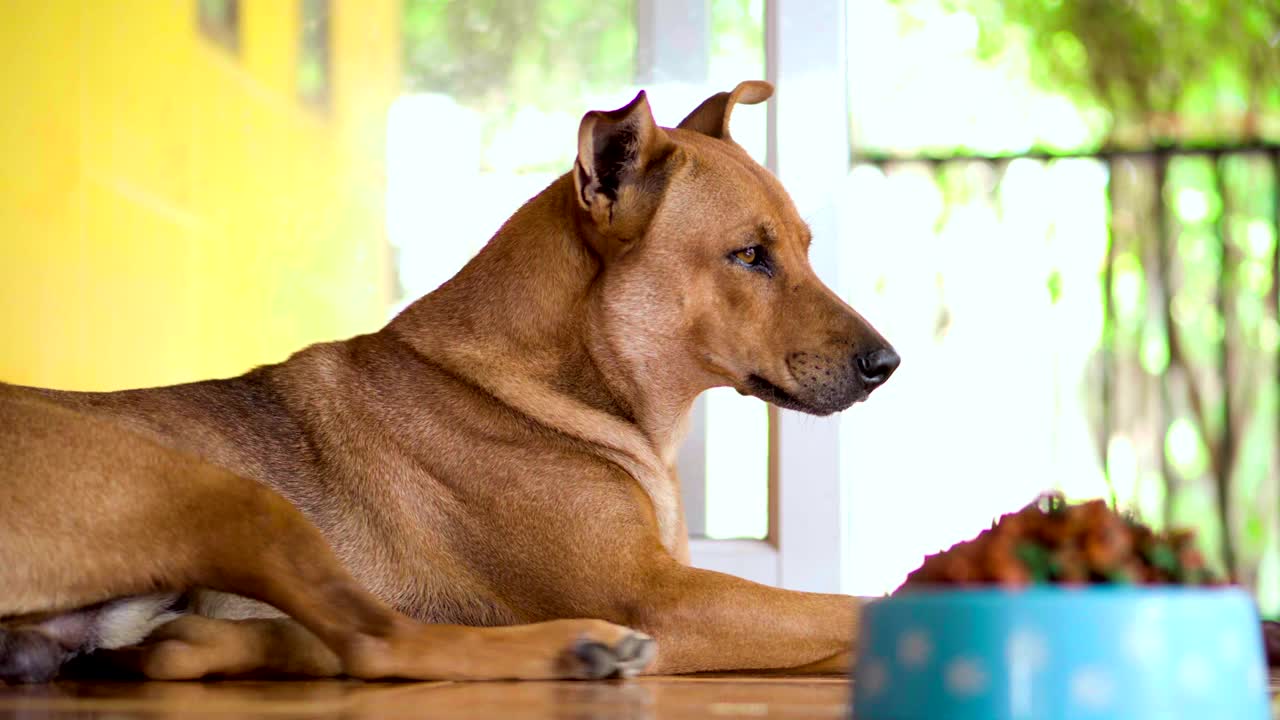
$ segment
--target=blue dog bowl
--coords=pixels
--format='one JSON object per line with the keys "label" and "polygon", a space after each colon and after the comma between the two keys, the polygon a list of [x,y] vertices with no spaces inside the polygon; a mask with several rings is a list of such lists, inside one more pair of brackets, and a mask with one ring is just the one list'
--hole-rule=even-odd
{"label": "blue dog bowl", "polygon": [[1251,597],[1237,589],[1102,586],[1081,588],[1037,587],[1021,590],[932,590],[911,592],[869,602],[862,615],[854,669],[853,716],[857,720],[1043,720],[1085,718],[1100,720],[1190,719],[1203,720],[1269,720],[1267,672],[1258,613]]}

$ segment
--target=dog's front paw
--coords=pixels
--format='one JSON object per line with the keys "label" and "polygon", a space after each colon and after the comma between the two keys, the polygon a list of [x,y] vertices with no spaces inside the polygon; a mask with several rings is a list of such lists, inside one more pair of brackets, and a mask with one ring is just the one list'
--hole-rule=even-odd
{"label": "dog's front paw", "polygon": [[572,649],[572,658],[568,659],[566,671],[569,677],[584,679],[601,679],[613,677],[627,678],[636,676],[650,665],[656,656],[657,650],[656,642],[648,635],[620,627],[626,633],[610,644],[599,640],[584,638],[579,640]]}

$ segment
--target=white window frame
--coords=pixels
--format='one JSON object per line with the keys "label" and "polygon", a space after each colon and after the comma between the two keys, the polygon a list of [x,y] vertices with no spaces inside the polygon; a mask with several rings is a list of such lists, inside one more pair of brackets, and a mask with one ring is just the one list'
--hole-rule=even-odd
{"label": "white window frame", "polygon": [[[849,562],[848,495],[840,480],[839,417],[817,418],[770,407],[769,533],[766,540],[714,540],[696,537],[703,530],[705,513],[706,410],[701,398],[695,406],[689,434],[677,462],[691,534],[692,564],[787,589],[841,593]],[[848,123],[844,0],[766,0],[766,77],[777,90],[768,107],[768,168],[777,175],[818,237],[809,258],[820,279],[837,289],[841,232],[835,197],[847,178],[850,143]],[[710,44],[708,0],[637,0],[638,79],[644,82],[695,82],[705,80]]]}

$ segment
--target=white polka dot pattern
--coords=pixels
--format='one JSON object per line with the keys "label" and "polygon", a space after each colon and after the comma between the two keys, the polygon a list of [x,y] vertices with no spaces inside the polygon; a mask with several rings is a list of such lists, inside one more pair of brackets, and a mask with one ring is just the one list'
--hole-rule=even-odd
{"label": "white polka dot pattern", "polygon": [[975,696],[983,692],[986,688],[988,679],[987,674],[976,659],[970,658],[958,658],[948,663],[945,669],[944,683],[948,691],[957,698],[962,698]]}
{"label": "white polka dot pattern", "polygon": [[1010,636],[1006,644],[1006,658],[1012,666],[1032,671],[1037,671],[1043,669],[1049,660],[1047,642],[1043,636],[1035,631],[1025,628],[1014,631]]}
{"label": "white polka dot pattern", "polygon": [[857,692],[866,694],[870,697],[877,697],[885,691],[888,677],[888,672],[884,662],[878,658],[869,658],[862,666],[857,687]]}
{"label": "white polka dot pattern", "polygon": [[1112,703],[1115,691],[1114,683],[1103,669],[1096,667],[1085,666],[1079,669],[1072,675],[1069,681],[1070,702],[1081,708],[1092,710],[1104,710]]}
{"label": "white polka dot pattern", "polygon": [[903,633],[898,642],[897,654],[899,662],[905,669],[920,668],[927,664],[932,654],[933,644],[925,632],[918,630],[912,630]]}
{"label": "white polka dot pattern", "polygon": [[1099,591],[1036,589],[1014,594],[1000,591],[906,595],[870,603],[864,615],[853,697],[854,717],[889,717],[907,720],[989,720],[996,717],[1025,720],[1054,717],[1097,720],[1133,720],[1146,717],[1229,718],[1233,720],[1269,720],[1267,677],[1254,601],[1243,592],[1109,589]]}
{"label": "white polka dot pattern", "polygon": [[1166,644],[1163,629],[1165,621],[1164,607],[1157,603],[1151,603],[1139,609],[1133,622],[1123,640],[1126,651],[1133,660],[1143,664],[1157,662],[1166,655]]}

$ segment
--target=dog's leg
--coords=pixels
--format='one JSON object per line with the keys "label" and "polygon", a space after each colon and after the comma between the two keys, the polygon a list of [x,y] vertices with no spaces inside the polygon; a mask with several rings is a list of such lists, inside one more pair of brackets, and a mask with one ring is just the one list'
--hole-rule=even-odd
{"label": "dog's leg", "polygon": [[94,658],[96,662],[133,671],[153,679],[193,679],[208,676],[230,676],[254,674],[330,677],[344,674],[343,660],[319,639],[296,622],[286,618],[235,620],[214,619],[198,615],[186,615],[158,628],[142,644],[97,653]]}
{"label": "dog's leg", "polygon": [[487,628],[419,624],[394,611],[361,588],[332,553],[319,531],[283,498],[264,487],[207,466],[195,476],[219,476],[213,483],[191,481],[187,488],[215,488],[217,498],[209,497],[199,523],[175,514],[160,524],[182,524],[186,532],[152,525],[174,541],[165,547],[151,547],[152,559],[166,565],[175,557],[191,562],[187,583],[260,599],[282,611],[301,625],[275,620],[237,623],[185,617],[158,630],[159,639],[136,653],[137,667],[154,679],[192,679],[211,674],[235,674],[271,670],[316,675],[346,674],[363,678],[476,679],[600,677],[638,672],[653,656],[652,640],[629,629],[597,620],[565,620],[522,626]]}
{"label": "dog's leg", "polygon": [[861,601],[850,596],[797,592],[773,588],[721,573],[681,566],[666,568],[652,577],[636,601],[640,609],[633,624],[658,639],[660,651],[651,673],[669,674],[708,671],[783,671],[793,673],[845,673],[850,669],[852,643],[857,630]]}
{"label": "dog's leg", "polygon": [[[313,634],[340,662],[342,673],[365,678],[476,679],[593,677],[639,672],[653,656],[653,640],[629,629],[599,620],[563,620],[523,626],[483,628],[419,624],[390,608],[361,587],[335,556],[320,531],[283,497],[260,484],[109,426],[37,402],[0,403],[0,554],[0,615],[52,614],[126,596],[203,587],[258,599],[284,612]],[[209,653],[184,657],[180,645],[172,644],[144,667],[156,677],[198,677],[208,670]],[[286,640],[269,644],[274,652],[311,653],[316,644],[295,632]],[[312,656],[279,659],[312,668],[321,665]],[[241,643],[270,633],[252,631],[235,635]],[[9,646],[32,639],[5,637]]]}
{"label": "dog's leg", "polygon": [[[209,466],[195,466],[182,473],[181,507],[200,508],[199,514],[172,513],[150,517],[145,537],[165,542],[132,540],[134,564],[111,564],[112,555],[72,557],[62,563],[80,562],[97,574],[110,564],[115,576],[106,591],[132,593],[142,587],[208,587],[264,601],[296,620],[225,621],[186,616],[159,628],[147,644],[110,655],[154,679],[193,679],[212,674],[229,675],[267,671],[323,676],[343,674],[366,678],[489,679],[594,678],[638,673],[654,656],[653,640],[626,628],[597,620],[564,620],[519,626],[488,628],[420,624],[394,611],[361,588],[332,553],[320,532],[283,498],[264,487]],[[48,633],[5,636],[14,658],[40,661],[39,666],[16,668],[11,679],[28,681],[48,678],[70,653],[56,653],[58,638]],[[73,574],[40,576],[29,557],[17,574],[42,580],[41,594],[54,597],[67,594],[50,582]],[[113,521],[101,529],[108,534],[121,525]],[[79,615],[70,612],[56,618],[63,623]]]}
{"label": "dog's leg", "polygon": [[[236,485],[255,495],[250,502],[226,502],[228,487],[220,490],[226,512],[199,542],[210,562],[196,584],[259,599],[286,613],[310,632],[304,634],[279,623],[241,624],[237,635],[244,643],[267,648],[282,667],[298,665],[312,671],[326,671],[333,666],[310,638],[313,633],[339,660],[343,673],[364,678],[479,679],[595,677],[638,672],[653,656],[652,640],[629,629],[598,620],[562,620],[522,626],[481,628],[417,623],[392,610],[362,589],[337,560],[320,534],[293,506],[271,491],[248,482]],[[191,677],[224,670],[225,657],[203,653],[211,666],[182,656],[180,645],[163,644],[158,656],[168,661],[151,663],[153,677]],[[253,658],[253,651],[240,656]]]}
{"label": "dog's leg", "polygon": [[[158,629],[143,645],[98,653],[98,661],[139,673],[153,679],[195,679],[209,676],[276,675],[331,677],[346,673],[382,678],[383,672],[350,673],[346,662],[319,638],[289,618],[225,620],[189,614]],[[640,634],[630,633],[609,647],[574,636],[572,626],[584,634],[591,631],[582,625],[592,621],[568,621],[501,628],[452,628],[459,632],[452,637],[430,637],[431,646],[420,649],[425,661],[434,664],[434,670],[390,672],[391,677],[471,679],[514,678],[594,678],[637,674],[653,655],[653,643]],[[553,650],[549,657],[545,650],[563,645],[567,638],[571,652]],[[379,666],[387,661],[377,657],[372,661]],[[468,649],[458,653],[459,644]]]}

